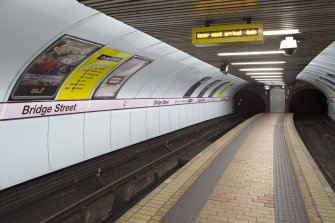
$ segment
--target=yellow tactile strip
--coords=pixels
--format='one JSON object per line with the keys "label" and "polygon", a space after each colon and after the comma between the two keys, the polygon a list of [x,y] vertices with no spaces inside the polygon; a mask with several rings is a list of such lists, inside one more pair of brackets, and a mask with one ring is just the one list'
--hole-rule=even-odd
{"label": "yellow tactile strip", "polygon": [[264,222],[274,222],[275,218],[274,209],[273,180],[273,139],[275,124],[280,114],[266,114],[261,123],[258,124],[243,143],[226,170],[223,176],[215,188],[210,198],[201,213],[197,222],[200,223],[241,222],[239,223]]}
{"label": "yellow tactile strip", "polygon": [[118,223],[131,222],[135,223],[146,222],[158,222],[165,214],[198,177],[208,166],[224,148],[228,144],[243,130],[245,126],[252,122],[258,115],[249,119],[236,127],[207,148],[174,174],[166,180],[158,187],[131,209],[117,220]]}
{"label": "yellow tactile strip", "polygon": [[[300,168],[295,167],[295,170],[298,177],[299,183],[305,202],[306,207],[312,222],[322,222],[326,223],[335,222],[335,194],[326,180],[315,162],[302,141],[299,136],[295,128],[293,120],[293,114],[288,114],[285,123],[287,131],[287,142],[290,150],[294,152],[294,157],[292,154],[291,158],[294,164],[295,159],[296,159]],[[308,190],[305,189],[307,185]]]}

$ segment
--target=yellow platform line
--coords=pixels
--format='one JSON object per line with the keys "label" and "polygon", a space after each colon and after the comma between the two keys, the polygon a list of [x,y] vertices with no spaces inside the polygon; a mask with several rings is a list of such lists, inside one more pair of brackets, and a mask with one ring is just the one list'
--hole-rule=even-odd
{"label": "yellow platform line", "polygon": [[[285,121],[285,127],[287,131],[287,135],[286,136],[288,145],[290,152],[291,158],[294,164],[294,168],[298,177],[299,185],[302,192],[305,203],[311,222],[335,223],[335,194],[315,162],[299,136],[293,122],[293,114],[287,114]],[[299,166],[295,165],[298,164]]]}
{"label": "yellow platform line", "polygon": [[167,179],[159,186],[144,198],[115,222],[120,223],[124,223],[128,222],[133,223],[156,223],[165,215],[174,204],[187,190],[192,184],[211,163],[224,149],[243,129],[261,114],[259,114],[245,121],[230,131],[208,147],[175,173]]}

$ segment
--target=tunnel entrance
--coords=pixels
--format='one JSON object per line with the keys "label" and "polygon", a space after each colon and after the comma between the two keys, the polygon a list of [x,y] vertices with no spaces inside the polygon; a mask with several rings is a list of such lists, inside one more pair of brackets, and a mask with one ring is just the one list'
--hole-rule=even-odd
{"label": "tunnel entrance", "polygon": [[266,112],[266,106],[264,101],[262,97],[256,92],[251,90],[246,89],[238,92],[234,97],[234,109],[235,113],[243,113],[247,115],[254,115],[254,114]]}
{"label": "tunnel entrance", "polygon": [[327,99],[325,95],[320,91],[315,89],[304,89],[293,95],[289,103],[289,112],[293,113],[296,115],[310,117],[322,115],[327,115],[328,108]]}

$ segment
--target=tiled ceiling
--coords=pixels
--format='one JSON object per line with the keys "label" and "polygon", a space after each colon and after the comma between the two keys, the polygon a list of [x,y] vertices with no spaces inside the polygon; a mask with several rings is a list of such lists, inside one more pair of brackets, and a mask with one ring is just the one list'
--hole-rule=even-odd
{"label": "tiled ceiling", "polygon": [[[254,61],[284,60],[288,63],[281,65],[264,65],[256,67],[279,67],[284,68],[284,81],[288,84],[293,83],[301,70],[326,47],[335,40],[335,0],[237,0],[233,1],[217,0],[78,0],[82,3],[138,29],[191,55],[218,67],[225,61],[231,62]],[[263,23],[266,31],[273,30],[298,28],[302,32],[293,36],[299,41],[297,52],[291,56],[280,55],[220,57],[216,53],[227,52],[271,50],[279,50],[280,41],[286,36],[266,36],[263,44],[240,44],[205,47],[194,47],[191,42],[191,28],[204,26],[204,20],[212,20],[214,25],[242,23],[244,17],[251,17],[253,22]],[[229,73],[251,82],[254,81],[238,69],[243,67],[231,66]]]}

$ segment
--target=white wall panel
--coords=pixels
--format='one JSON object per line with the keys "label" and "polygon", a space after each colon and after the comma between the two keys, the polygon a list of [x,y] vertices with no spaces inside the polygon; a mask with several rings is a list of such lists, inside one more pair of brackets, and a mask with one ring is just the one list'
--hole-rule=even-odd
{"label": "white wall panel", "polygon": [[[179,60],[182,60],[182,58],[189,58],[189,56],[184,53],[181,54],[177,53],[172,53],[158,59],[158,60],[153,62],[150,66],[151,66],[150,73],[146,73],[145,78],[145,80],[140,87],[136,96],[138,98],[145,98],[154,97],[158,98],[159,97],[163,97],[163,95],[154,94],[155,90],[158,89],[161,84],[161,83],[166,81],[166,76],[168,76],[172,73],[174,73],[184,68],[186,66],[184,65],[179,63]],[[171,58],[171,57],[168,55],[173,55],[176,56]]]}
{"label": "white wall panel", "polygon": [[212,76],[212,72],[210,72],[212,66],[207,64],[200,64],[198,60],[194,60],[194,63],[188,67],[186,71],[182,72],[175,73],[169,80],[166,84],[164,96],[165,94],[165,97],[182,97],[188,88],[194,84],[196,82],[195,79],[199,80],[206,76]]}
{"label": "white wall panel", "polygon": [[180,106],[176,105],[177,106],[171,106],[170,119],[171,131],[175,131],[175,130],[179,129],[180,123],[180,119],[179,121],[180,116],[179,112],[180,110]]}
{"label": "white wall panel", "polygon": [[216,102],[216,117],[219,117],[223,115],[223,113],[224,103],[222,102]]}
{"label": "white wall panel", "polygon": [[193,125],[194,123],[194,113],[193,104],[188,104],[187,107],[187,123],[188,127],[189,125]]}
{"label": "white wall panel", "polygon": [[220,102],[215,102],[215,117],[219,117],[220,116],[222,105],[221,107],[222,103]]}
{"label": "white wall panel", "polygon": [[223,101],[222,104],[222,111],[221,115],[224,115],[228,113],[228,103],[229,105],[228,101]]}
{"label": "white wall panel", "polygon": [[143,108],[139,109],[135,109],[131,110],[131,139],[132,143],[135,143],[146,140],[147,139],[146,122],[147,116],[146,112],[146,108]]}
{"label": "white wall panel", "polygon": [[146,127],[147,134],[147,138],[153,138],[157,136],[159,136],[160,131],[159,124],[160,126],[159,111],[160,113],[159,107],[155,107],[153,108],[147,108],[147,116],[146,123],[147,129]]}
{"label": "white wall panel", "polygon": [[205,108],[206,104],[204,103],[200,103],[199,106],[199,121],[201,122],[205,121]]}
{"label": "white wall panel", "polygon": [[161,41],[142,32],[138,31],[136,31],[111,42],[108,46],[126,52],[133,52],[131,53],[142,55],[139,51],[153,45],[160,43]]}
{"label": "white wall panel", "polygon": [[[183,97],[188,88],[187,88],[189,86],[193,85],[188,81],[186,76],[197,76],[200,80],[202,76],[197,72],[199,71],[189,66],[177,71],[173,72],[179,76],[175,77],[171,77],[163,84],[157,88],[153,95],[157,97],[166,97],[168,98]],[[182,87],[184,88],[178,88],[177,83],[181,83],[179,82],[183,83],[188,82],[188,84],[187,87]]]}
{"label": "white wall panel", "polygon": [[9,121],[4,121],[0,122],[0,189],[2,189],[35,177],[48,173],[49,169],[47,144],[48,122],[48,118],[40,118],[38,119],[15,120]]}
{"label": "white wall panel", "polygon": [[[175,94],[167,94],[167,91],[172,89],[169,88],[178,89],[174,86],[176,85],[180,82],[184,82],[185,77],[183,78],[184,75],[189,76],[193,76],[191,75],[198,71],[193,67],[191,65],[198,61],[194,58],[190,56],[189,56],[182,59],[172,58],[175,62],[175,64],[171,67],[169,67],[173,69],[168,70],[164,70],[164,74],[162,74],[160,78],[161,80],[155,88],[155,89],[152,94],[152,97],[176,97],[175,92],[177,90],[171,91]],[[183,93],[181,94],[184,94],[187,89],[182,89]],[[178,96],[182,96],[184,95],[180,95]]]}
{"label": "white wall panel", "polygon": [[111,136],[110,132],[111,124],[110,117],[111,119],[111,114],[110,110],[105,112],[94,112],[85,114],[84,131],[84,143],[86,159],[88,159],[107,153],[111,151]]}
{"label": "white wall panel", "polygon": [[180,128],[183,128],[187,126],[187,105],[180,105]]}
{"label": "white wall panel", "polygon": [[215,118],[219,116],[220,116],[220,109],[221,107],[219,102],[216,102],[215,105],[215,116],[214,114]]}
{"label": "white wall panel", "polygon": [[106,45],[110,42],[115,39],[123,36],[129,33],[137,31],[136,29],[117,20],[111,17],[104,14],[98,14],[77,24],[70,29],[66,31],[67,34],[75,36],[79,36],[84,39],[85,39]]}
{"label": "white wall panel", "polygon": [[200,121],[200,104],[194,104],[194,123],[199,123]]}
{"label": "white wall panel", "polygon": [[206,103],[205,110],[205,114],[206,120],[212,119],[214,116],[214,107],[213,103],[215,102],[211,103]]}
{"label": "white wall panel", "polygon": [[55,116],[51,116],[49,123],[49,132],[48,139],[49,151],[50,167],[52,171],[65,167],[84,160],[85,158],[83,139],[84,131],[83,124],[84,126],[84,114],[75,114],[77,115]]}
{"label": "white wall panel", "polygon": [[31,1],[14,0],[10,1],[1,1],[0,13],[1,17],[0,21],[1,33],[1,42],[7,44],[0,44],[0,65],[2,74],[7,75],[1,75],[0,88],[0,101],[4,101],[6,96],[9,98],[10,90],[7,95],[7,90],[12,88],[19,76],[24,67],[28,65],[32,59],[57,38],[60,33],[70,26],[98,12],[91,9],[75,1],[62,0],[56,1],[29,0]]}
{"label": "white wall panel", "polygon": [[233,101],[229,101],[228,106],[227,112],[228,114],[233,113]]}
{"label": "white wall panel", "polygon": [[115,150],[120,148],[125,147],[131,144],[130,131],[130,123],[131,117],[130,115],[131,111],[129,110],[114,110],[116,111],[112,111],[111,122],[111,140],[112,150]]}
{"label": "white wall panel", "polygon": [[160,110],[160,135],[166,134],[167,133],[171,131],[170,120],[170,112],[171,106],[164,106],[159,108]]}

